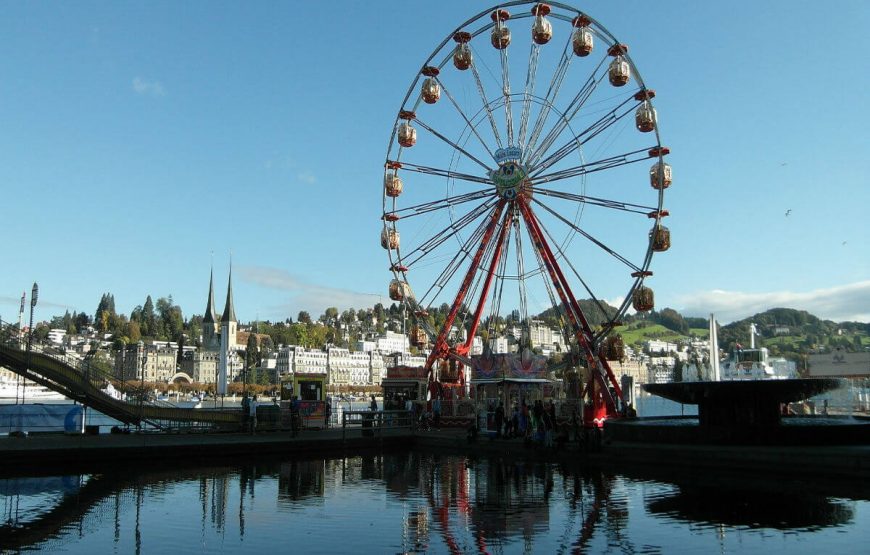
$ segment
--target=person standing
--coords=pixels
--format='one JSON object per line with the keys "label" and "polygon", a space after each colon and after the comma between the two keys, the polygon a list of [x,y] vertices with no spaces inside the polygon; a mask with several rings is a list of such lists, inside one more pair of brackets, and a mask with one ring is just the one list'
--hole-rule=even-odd
{"label": "person standing", "polygon": [[251,399],[248,406],[249,408],[249,416],[250,432],[252,435],[256,432],[257,424],[257,411],[258,403],[255,394]]}
{"label": "person standing", "polygon": [[246,392],[243,396],[241,403],[243,422],[242,432],[250,430],[250,400]]}
{"label": "person standing", "polygon": [[436,396],[433,402],[433,411],[434,427],[438,430],[440,425],[441,407],[441,401],[440,396]]}
{"label": "person standing", "polygon": [[295,395],[293,395],[291,401],[291,424],[292,436],[295,437],[297,436],[301,427],[301,422],[300,407],[298,397]]}
{"label": "person standing", "polygon": [[505,413],[503,403],[499,400],[499,404],[495,412],[496,437],[502,437],[502,430],[504,422]]}

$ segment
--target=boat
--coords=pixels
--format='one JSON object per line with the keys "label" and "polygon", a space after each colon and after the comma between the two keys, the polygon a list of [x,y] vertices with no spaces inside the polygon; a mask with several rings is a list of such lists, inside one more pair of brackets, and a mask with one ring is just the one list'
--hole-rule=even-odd
{"label": "boat", "polygon": [[26,385],[10,379],[7,378],[0,380],[0,402],[10,400],[19,400],[36,402],[40,401],[65,400],[65,396],[44,386],[28,381]]}
{"label": "boat", "polygon": [[767,348],[754,348],[744,349],[738,346],[727,359],[720,361],[721,375],[721,380],[752,380],[775,379],[785,379],[793,377],[788,370],[787,363],[778,368],[773,365]]}
{"label": "boat", "polygon": [[696,358],[693,362],[688,365],[682,381],[720,381],[749,380],[791,379],[796,377],[795,364],[783,358],[771,358],[768,349],[764,347],[755,348],[755,337],[758,333],[755,324],[750,324],[750,348],[744,348],[738,343],[728,357],[720,360],[718,356],[718,340],[714,315],[711,314],[710,339],[710,366],[706,365]]}

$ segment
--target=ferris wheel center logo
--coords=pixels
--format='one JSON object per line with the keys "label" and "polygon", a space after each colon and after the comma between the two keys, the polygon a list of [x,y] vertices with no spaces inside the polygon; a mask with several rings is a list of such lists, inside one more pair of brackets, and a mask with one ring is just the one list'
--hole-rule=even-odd
{"label": "ferris wheel center logo", "polygon": [[522,154],[522,149],[519,147],[509,146],[505,148],[500,148],[495,151],[495,158],[496,162],[501,165],[508,161],[517,161],[521,160]]}
{"label": "ferris wheel center logo", "polygon": [[490,177],[495,185],[499,195],[509,200],[516,198],[523,184],[527,178],[527,173],[523,167],[517,162],[513,161],[508,161],[500,164],[499,168],[490,172]]}

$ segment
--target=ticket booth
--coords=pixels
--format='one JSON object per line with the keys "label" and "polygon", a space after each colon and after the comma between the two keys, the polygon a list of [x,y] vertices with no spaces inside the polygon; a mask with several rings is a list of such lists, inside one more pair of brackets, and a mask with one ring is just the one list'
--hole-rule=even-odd
{"label": "ticket booth", "polygon": [[327,409],[326,404],[326,374],[320,373],[296,373],[283,377],[281,381],[281,402],[282,410],[290,410],[294,395],[298,401],[298,407],[304,428],[326,428]]}

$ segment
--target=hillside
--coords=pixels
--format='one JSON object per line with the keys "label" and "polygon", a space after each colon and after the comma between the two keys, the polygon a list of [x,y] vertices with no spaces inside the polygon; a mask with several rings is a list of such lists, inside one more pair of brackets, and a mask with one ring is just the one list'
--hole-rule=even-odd
{"label": "hillside", "polygon": [[[828,350],[839,347],[852,351],[870,348],[870,324],[851,322],[836,323],[828,320],[822,320],[808,312],[785,308],[775,308],[729,324],[719,328],[719,345],[724,350],[729,351],[739,344],[746,347],[750,345],[750,324],[754,323],[757,331],[756,345],[767,347],[773,356],[783,356],[797,361],[802,354]],[[639,348],[646,341],[653,339],[676,342],[694,337],[704,339],[708,337],[707,320],[692,318],[686,319],[671,309],[665,309],[660,312],[654,312],[645,315],[628,318],[627,326],[618,329],[626,344]]]}

